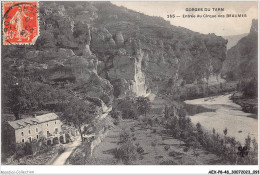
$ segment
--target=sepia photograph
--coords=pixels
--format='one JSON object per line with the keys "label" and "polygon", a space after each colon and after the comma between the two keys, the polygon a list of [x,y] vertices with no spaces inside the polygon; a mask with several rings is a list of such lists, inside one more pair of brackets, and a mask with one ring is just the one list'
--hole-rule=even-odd
{"label": "sepia photograph", "polygon": [[[1,8],[1,120],[1,166],[18,165],[59,165],[63,167],[77,165],[158,165],[156,166],[169,165],[173,168],[179,165],[235,165],[231,171],[220,173],[236,174],[240,165],[258,165],[258,1],[185,1],[24,1],[1,1]],[[244,174],[259,174],[259,169],[249,170]],[[205,174],[218,174],[213,169]],[[1,173],[8,174],[7,170]]]}

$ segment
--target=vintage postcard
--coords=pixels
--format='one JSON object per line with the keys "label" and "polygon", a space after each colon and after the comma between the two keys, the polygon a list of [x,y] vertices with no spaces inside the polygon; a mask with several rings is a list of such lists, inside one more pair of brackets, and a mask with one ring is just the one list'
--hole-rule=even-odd
{"label": "vintage postcard", "polygon": [[[96,168],[95,173],[102,173],[98,165],[113,165],[111,169],[104,167],[103,173],[116,172],[116,165],[127,165],[123,173],[143,172],[130,167],[134,165],[156,165],[147,167],[146,173],[156,173],[164,168],[163,173],[246,174],[259,174],[258,159],[258,1],[190,1],[186,2],[176,1],[42,1],[1,1],[1,103],[1,174],[22,174],[53,173],[90,173],[86,169]],[[81,167],[75,172],[74,165],[89,165]],[[209,166],[202,170],[195,169],[205,165]],[[39,168],[30,165],[44,165]],[[240,165],[249,165],[242,169]],[[188,168],[182,165],[193,165]]]}

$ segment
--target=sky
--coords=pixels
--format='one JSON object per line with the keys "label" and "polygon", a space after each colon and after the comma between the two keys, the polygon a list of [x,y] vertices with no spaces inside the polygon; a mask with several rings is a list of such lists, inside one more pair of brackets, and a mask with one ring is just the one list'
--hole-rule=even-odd
{"label": "sky", "polygon": [[[170,21],[172,25],[184,27],[197,32],[204,33],[202,34],[215,33],[216,35],[223,36],[238,35],[240,34],[249,33],[252,21],[252,19],[258,19],[258,4],[256,1],[246,2],[231,2],[233,1],[225,2],[221,1],[215,2],[211,1],[203,2],[195,2],[167,1],[160,1],[162,2],[154,1],[119,1],[121,2],[112,1],[112,3],[119,6],[123,6],[130,9],[143,13],[150,16],[159,16],[164,18],[165,20]],[[229,14],[246,14],[247,17],[243,18],[182,18],[183,14],[189,15],[193,14],[198,15],[198,14],[202,15],[206,14],[210,15]],[[191,12],[184,10],[187,8],[211,8],[210,12],[201,11],[199,12]],[[182,17],[176,18],[166,18],[170,14],[174,14]],[[212,8],[224,8],[224,11],[212,11]]]}

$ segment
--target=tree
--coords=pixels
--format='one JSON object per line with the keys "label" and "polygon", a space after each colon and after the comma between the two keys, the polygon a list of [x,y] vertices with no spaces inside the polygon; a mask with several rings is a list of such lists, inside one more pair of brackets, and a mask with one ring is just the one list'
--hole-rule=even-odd
{"label": "tree", "polygon": [[14,115],[16,120],[20,120],[20,115],[27,112],[31,113],[34,110],[39,110],[43,109],[46,105],[46,104],[55,99],[54,90],[51,86],[36,81],[32,81],[26,78],[27,79],[21,80],[23,81],[14,80],[10,80],[11,82],[4,88],[5,94],[4,93],[6,102],[5,107],[9,109]]}
{"label": "tree", "polygon": [[117,107],[118,110],[121,111],[122,111],[122,118],[136,118],[137,116],[137,108],[135,104],[134,98],[133,98],[129,96],[128,96],[124,98],[119,100]]}
{"label": "tree", "polygon": [[17,83],[14,84],[14,85],[10,87],[9,92],[8,105],[13,113],[15,117],[16,120],[19,120],[20,119],[21,105],[21,86]]}
{"label": "tree", "polygon": [[137,97],[136,100],[137,107],[139,114],[144,114],[146,117],[147,112],[151,109],[151,103],[149,98],[147,97]]}
{"label": "tree", "polygon": [[16,149],[15,156],[19,161],[19,158],[23,157],[23,155],[24,157],[26,152],[25,151],[25,147],[26,147],[25,143],[19,143],[17,144],[16,145]]}
{"label": "tree", "polygon": [[71,97],[66,105],[65,109],[63,112],[62,118],[66,121],[72,123],[77,128],[80,133],[82,141],[83,143],[83,138],[82,126],[87,123],[91,123],[92,118],[92,114],[93,110],[91,105],[87,103],[83,100],[76,97]]}
{"label": "tree", "polygon": [[226,127],[223,131],[224,135],[224,145],[226,145],[226,136],[228,131]]}
{"label": "tree", "polygon": [[213,135],[215,135],[216,131],[215,133],[215,128],[213,128]]}
{"label": "tree", "polygon": [[250,138],[249,134],[245,140],[245,145],[249,151],[251,148],[251,136]]}
{"label": "tree", "polygon": [[177,130],[176,135],[176,136],[179,140],[179,146],[181,146],[181,142],[184,137],[184,131],[183,131],[178,128],[177,128],[176,132]]}
{"label": "tree", "polygon": [[165,105],[164,116],[167,120],[169,117],[169,110],[167,106],[168,105]]}
{"label": "tree", "polygon": [[257,79],[255,77],[248,83],[244,83],[246,84],[242,91],[243,91],[243,95],[247,97],[257,97],[258,85]]}
{"label": "tree", "polygon": [[200,154],[197,153],[197,149],[200,148],[200,144],[198,140],[196,138],[195,140],[192,144],[193,149],[193,153],[196,157]]}
{"label": "tree", "polygon": [[227,135],[227,131],[228,131],[226,127],[223,131],[224,135],[226,136]]}
{"label": "tree", "polygon": [[201,124],[198,122],[196,125],[196,127],[199,139],[201,139],[201,137],[203,134],[203,130]]}

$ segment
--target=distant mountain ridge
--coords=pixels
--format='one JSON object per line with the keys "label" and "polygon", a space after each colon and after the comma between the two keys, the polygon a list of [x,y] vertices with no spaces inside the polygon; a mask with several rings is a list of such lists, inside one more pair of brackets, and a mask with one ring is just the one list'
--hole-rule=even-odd
{"label": "distant mountain ridge", "polygon": [[243,33],[245,34],[234,35],[226,36],[221,36],[225,39],[228,40],[227,46],[227,50],[228,50],[237,44],[240,39],[248,35],[248,33]]}

